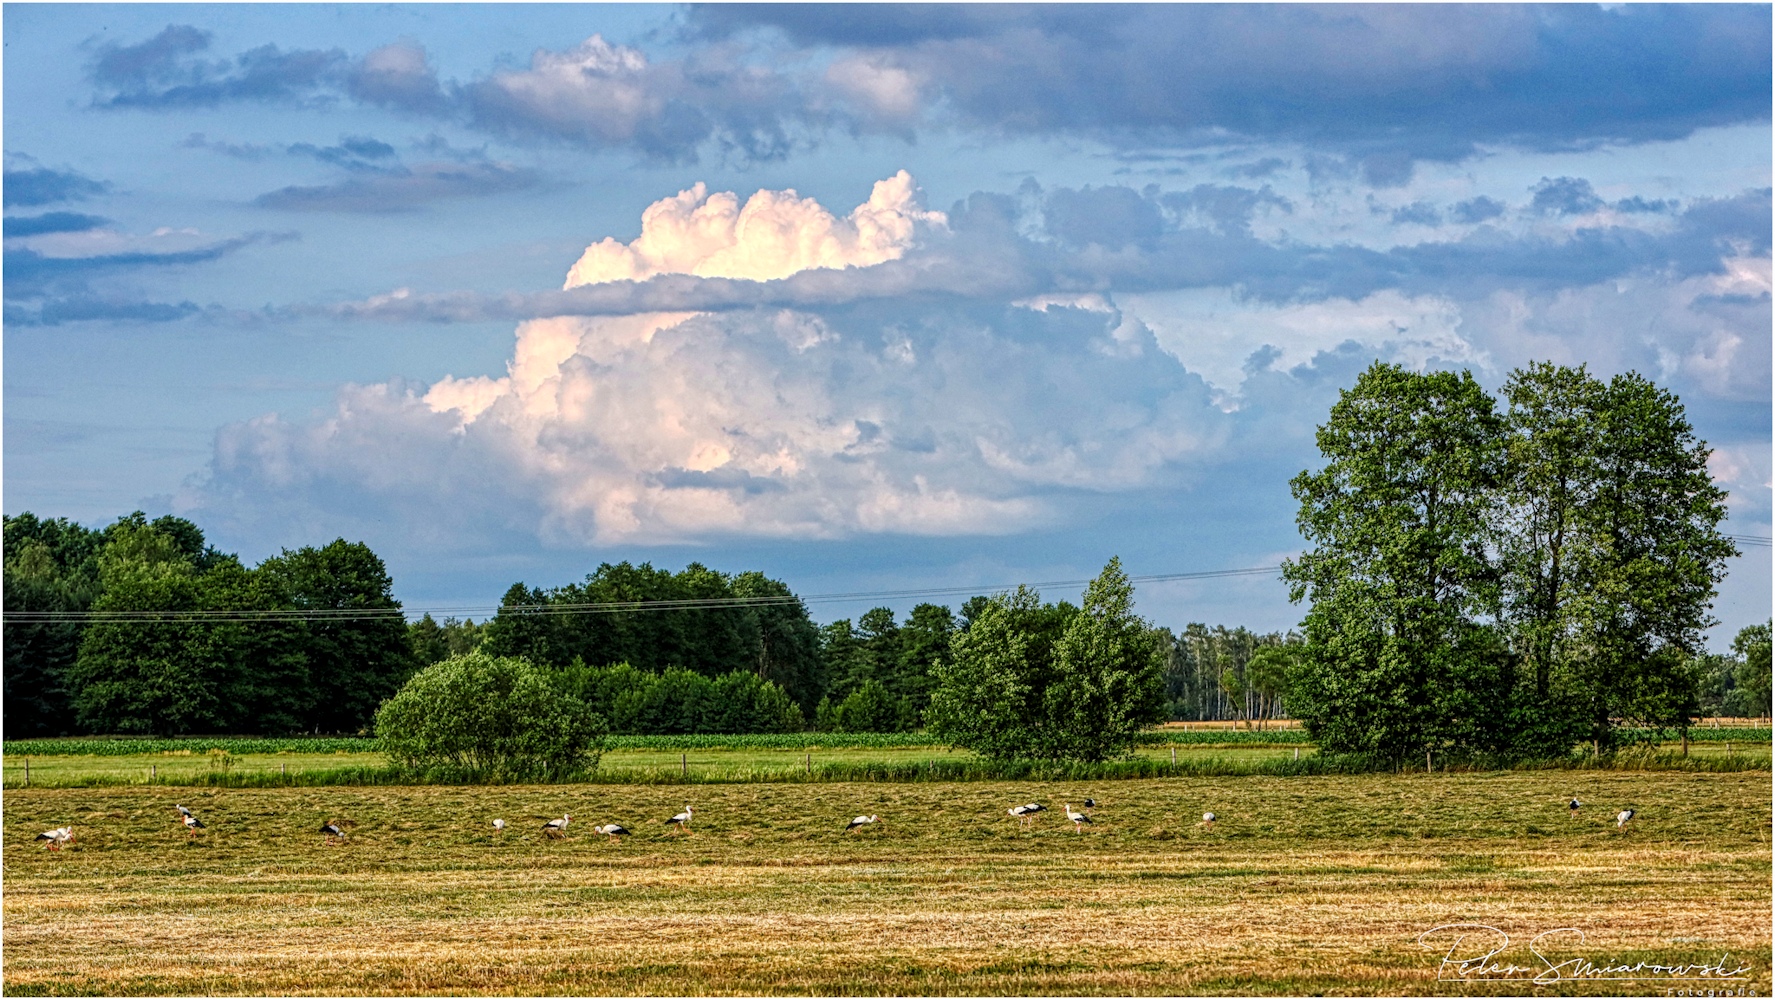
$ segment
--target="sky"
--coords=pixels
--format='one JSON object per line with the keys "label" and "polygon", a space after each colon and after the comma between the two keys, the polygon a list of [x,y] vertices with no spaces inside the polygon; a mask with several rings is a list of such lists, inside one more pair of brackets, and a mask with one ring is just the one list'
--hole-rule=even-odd
{"label": "sky", "polygon": [[[103,525],[135,509],[186,516],[247,562],[339,537],[370,544],[410,610],[493,606],[509,585],[562,586],[608,560],[766,571],[806,597],[1085,580],[1114,554],[1135,577],[1276,566],[1302,547],[1288,479],[1319,462],[1313,435],[1340,391],[1374,361],[1471,372],[1492,391],[1532,360],[1643,374],[1680,396],[1729,498],[1728,532],[1767,538],[1771,520],[1771,14],[1768,5],[1178,5],[8,5],[4,6],[4,509]],[[1137,609],[1152,621],[1288,629],[1303,616],[1274,574],[1140,584]],[[1770,549],[1747,546],[1721,588],[1713,646],[1770,613]],[[821,621],[917,599],[815,601]]]}

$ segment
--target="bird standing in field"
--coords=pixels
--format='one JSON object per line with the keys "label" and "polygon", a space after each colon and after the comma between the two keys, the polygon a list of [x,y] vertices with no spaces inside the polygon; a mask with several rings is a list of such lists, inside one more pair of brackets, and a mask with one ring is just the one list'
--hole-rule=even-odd
{"label": "bird standing in field", "polygon": [[182,822],[187,829],[190,838],[194,840],[197,836],[197,830],[204,828],[206,826],[194,815],[188,812],[183,817]]}
{"label": "bird standing in field", "polygon": [[502,834],[506,826],[506,822],[501,818],[495,818],[492,822],[493,827],[497,833]]}
{"label": "bird standing in field", "polygon": [[845,832],[849,833],[857,830],[867,825],[879,823],[879,815],[859,815],[850,821],[845,828]]}
{"label": "bird standing in field", "polygon": [[1215,813],[1211,812],[1204,812],[1202,819],[1202,825],[1211,831],[1217,818]]}
{"label": "bird standing in field", "polygon": [[1568,808],[1570,815],[1574,816],[1578,813],[1582,806],[1581,801],[1575,797],[1570,800]]}
{"label": "bird standing in field", "polygon": [[1623,810],[1617,814],[1617,828],[1621,830],[1635,815],[1635,810],[1629,808]]}
{"label": "bird standing in field", "polygon": [[328,821],[321,826],[318,831],[324,835],[326,844],[343,843],[345,839],[345,834],[339,821]]}
{"label": "bird standing in field", "polygon": [[47,841],[45,848],[52,850],[60,850],[63,844],[73,842],[74,836],[71,825],[50,830],[39,834],[35,839]]}
{"label": "bird standing in field", "polygon": [[690,833],[690,824],[694,815],[694,811],[688,803],[682,812],[678,813],[664,821],[664,825],[686,833]]}
{"label": "bird standing in field", "polygon": [[1088,797],[1083,800],[1083,807],[1086,814],[1089,815],[1094,809],[1096,804],[1093,798]]}
{"label": "bird standing in field", "polygon": [[1082,825],[1093,823],[1091,817],[1081,812],[1076,812],[1071,808],[1070,803],[1065,803],[1064,808],[1067,818],[1075,824],[1075,832],[1082,832]]}
{"label": "bird standing in field", "polygon": [[1033,818],[1027,805],[1018,805],[1008,809],[1007,814],[1018,820],[1020,826],[1025,826],[1029,824]]}
{"label": "bird standing in field", "polygon": [[610,823],[592,828],[594,833],[607,836],[611,841],[619,841],[619,837],[631,835],[631,831],[617,823]]}
{"label": "bird standing in field", "polygon": [[559,839],[564,838],[566,829],[570,822],[571,818],[570,814],[564,814],[561,818],[548,821],[542,827],[542,834],[549,839]]}

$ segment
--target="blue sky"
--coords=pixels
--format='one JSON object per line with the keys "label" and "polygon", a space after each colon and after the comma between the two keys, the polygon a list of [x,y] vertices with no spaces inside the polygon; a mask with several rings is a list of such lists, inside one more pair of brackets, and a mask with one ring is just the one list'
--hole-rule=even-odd
{"label": "blue sky", "polygon": [[[5,10],[5,509],[101,524],[133,509],[186,515],[247,560],[344,535],[382,553],[410,607],[491,605],[513,581],[556,586],[616,559],[766,570],[806,595],[1085,579],[1116,553],[1137,576],[1272,565],[1299,549],[1287,479],[1316,460],[1311,436],[1340,389],[1373,360],[1470,369],[1490,387],[1531,359],[1642,372],[1681,395],[1732,500],[1728,532],[1770,534],[1770,14],[1768,6],[612,6],[8,5]],[[1287,628],[1301,615],[1273,579],[1146,585],[1140,607],[1152,620]],[[1724,584],[1715,640],[1769,613],[1769,550],[1753,547]],[[823,620],[868,606],[836,601],[814,607]]]}

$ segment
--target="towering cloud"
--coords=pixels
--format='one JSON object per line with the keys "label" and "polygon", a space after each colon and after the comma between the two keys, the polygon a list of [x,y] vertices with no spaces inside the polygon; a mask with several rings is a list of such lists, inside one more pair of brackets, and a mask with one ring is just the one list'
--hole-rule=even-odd
{"label": "towering cloud", "polygon": [[[1150,330],[1098,301],[1083,305],[873,302],[867,308],[767,309],[531,319],[518,326],[514,353],[502,377],[444,378],[421,393],[399,385],[349,389],[331,419],[306,427],[266,419],[226,433],[210,488],[264,496],[267,511],[348,481],[434,526],[500,512],[546,537],[568,542],[679,541],[719,536],[838,537],[856,533],[997,534],[1049,523],[1061,513],[1061,495],[1154,485],[1179,463],[1225,440],[1228,421],[1204,383],[1159,349]],[[875,184],[868,200],[842,216],[792,191],[760,191],[745,199],[697,186],[647,208],[640,236],[628,243],[607,239],[589,246],[566,278],[568,287],[669,275],[768,280],[810,271],[872,268],[901,258],[948,224],[945,215],[922,208],[911,176],[902,172]],[[428,492],[405,480],[418,469],[445,481]]]}

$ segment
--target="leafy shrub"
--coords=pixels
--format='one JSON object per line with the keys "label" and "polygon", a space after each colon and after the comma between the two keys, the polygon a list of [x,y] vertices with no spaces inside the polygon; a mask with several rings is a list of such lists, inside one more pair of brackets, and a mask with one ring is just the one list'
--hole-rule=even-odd
{"label": "leafy shrub", "polygon": [[442,661],[415,674],[376,714],[377,736],[381,747],[397,765],[413,768],[449,767],[476,774],[515,780],[557,778],[597,768],[607,731],[607,722],[578,698],[559,689],[543,671],[522,658],[494,657],[476,652]]}

